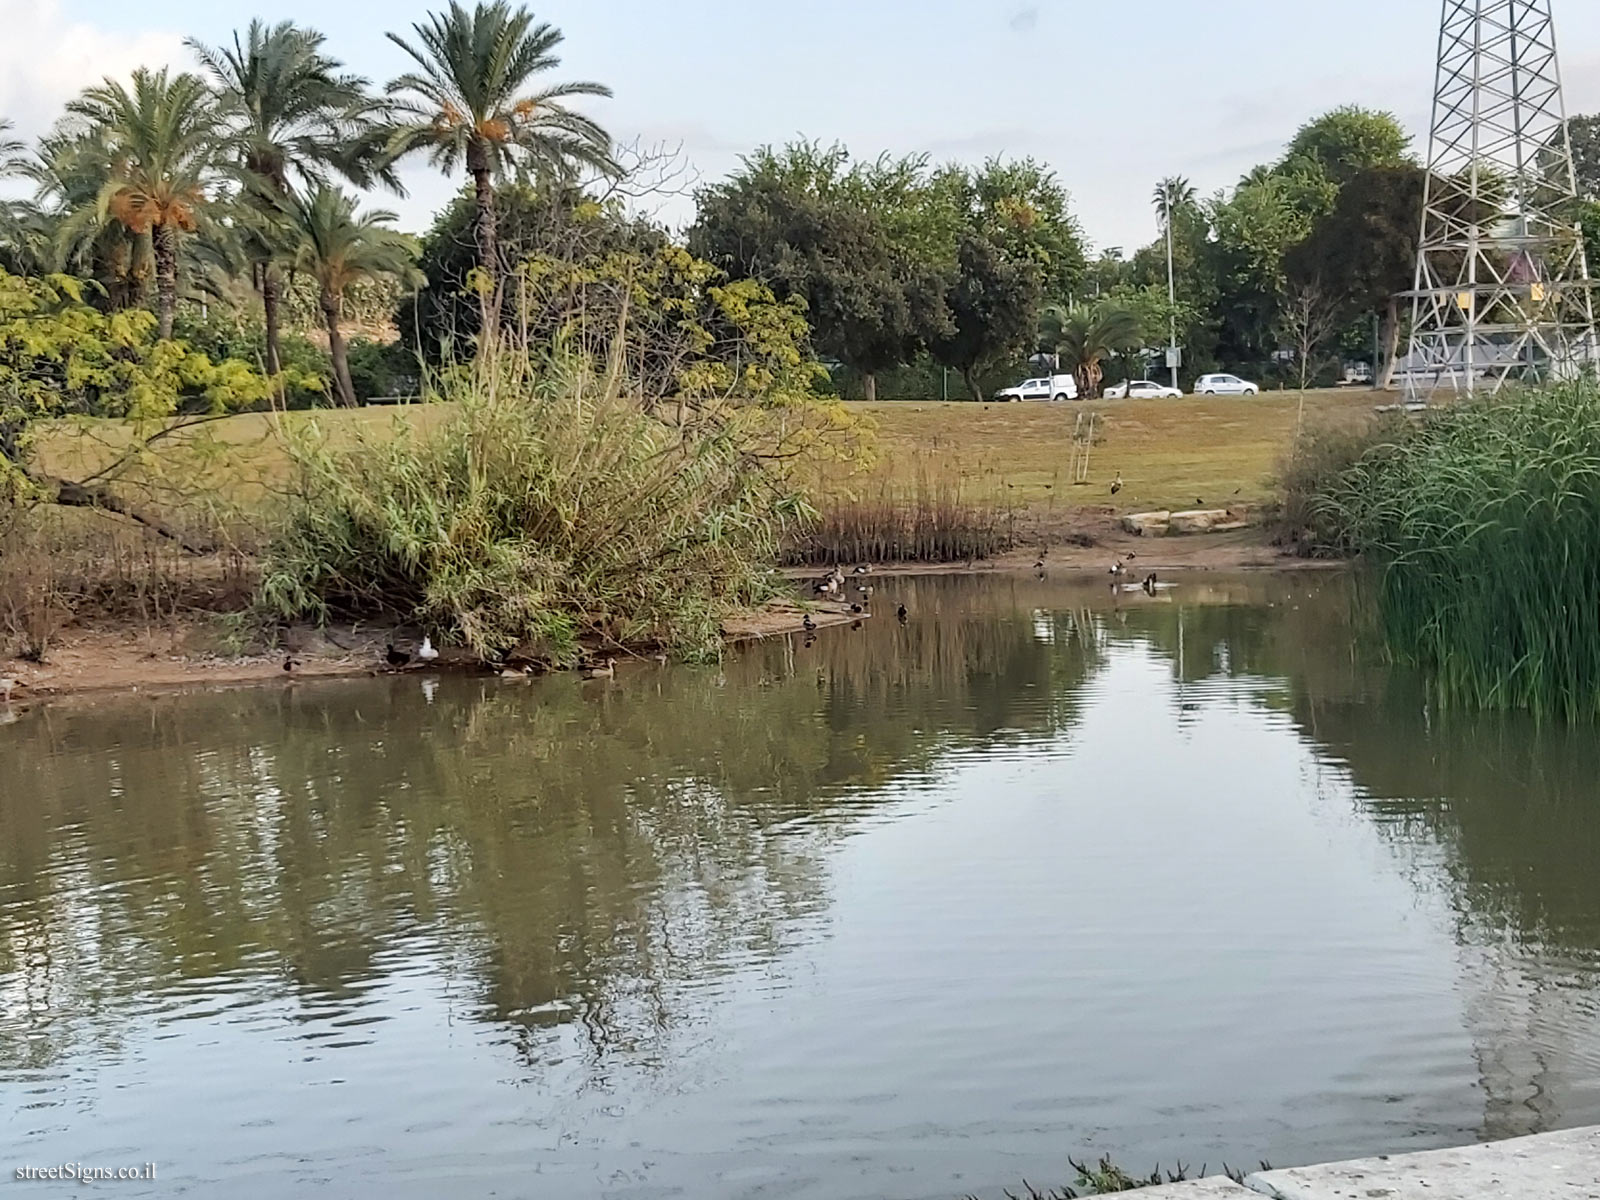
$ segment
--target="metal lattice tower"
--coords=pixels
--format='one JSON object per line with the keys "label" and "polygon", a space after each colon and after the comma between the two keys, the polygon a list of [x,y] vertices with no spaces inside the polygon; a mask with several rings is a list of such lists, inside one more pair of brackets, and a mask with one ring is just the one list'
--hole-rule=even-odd
{"label": "metal lattice tower", "polygon": [[1506,382],[1569,377],[1596,361],[1593,305],[1582,233],[1570,211],[1577,194],[1550,0],[1444,0],[1421,240],[1413,299],[1413,330],[1406,374],[1408,393],[1419,400],[1440,387],[1458,391],[1499,390]]}

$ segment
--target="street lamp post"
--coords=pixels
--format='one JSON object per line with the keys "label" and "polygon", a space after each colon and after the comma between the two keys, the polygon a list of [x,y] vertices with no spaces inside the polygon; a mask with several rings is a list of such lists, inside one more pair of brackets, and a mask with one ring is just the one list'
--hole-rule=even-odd
{"label": "street lamp post", "polygon": [[1169,291],[1169,337],[1168,360],[1171,371],[1171,386],[1177,389],[1179,385],[1179,375],[1176,336],[1175,286],[1172,207],[1172,189],[1170,180],[1162,185],[1165,216],[1167,255],[1167,267]]}

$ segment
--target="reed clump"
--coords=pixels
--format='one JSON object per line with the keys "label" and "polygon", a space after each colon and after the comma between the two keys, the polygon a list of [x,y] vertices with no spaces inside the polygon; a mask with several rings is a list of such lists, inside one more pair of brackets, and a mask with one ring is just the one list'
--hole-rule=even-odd
{"label": "reed clump", "polygon": [[1328,482],[1318,500],[1318,518],[1349,548],[1375,567],[1376,608],[1389,645],[1396,656],[1426,668],[1443,702],[1495,709],[1528,709],[1542,715],[1574,717],[1600,714],[1600,387],[1587,382],[1527,390],[1453,407],[1425,419],[1412,435],[1377,444]]}
{"label": "reed clump", "polygon": [[288,436],[293,475],[286,521],[266,550],[257,608],[267,619],[337,618],[414,624],[493,661],[519,654],[568,666],[590,648],[649,644],[687,655],[715,652],[724,616],[770,595],[781,530],[802,510],[751,457],[738,417],[684,426],[663,420],[581,370],[542,364],[540,368],[506,354],[438,378],[432,398],[454,404],[450,416],[422,428],[398,414],[392,428],[333,444],[312,425]]}
{"label": "reed clump", "polygon": [[1016,513],[1002,506],[973,500],[965,493],[959,478],[919,476],[910,488],[886,482],[871,496],[832,499],[787,542],[784,557],[789,565],[823,565],[841,562],[907,562],[930,563],[965,562],[992,557],[1012,548],[1016,542]]}

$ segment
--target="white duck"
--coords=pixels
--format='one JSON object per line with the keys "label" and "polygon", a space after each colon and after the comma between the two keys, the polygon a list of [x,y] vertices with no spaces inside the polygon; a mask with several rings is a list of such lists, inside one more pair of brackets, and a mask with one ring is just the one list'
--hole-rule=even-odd
{"label": "white duck", "polygon": [[416,660],[423,663],[435,662],[439,657],[439,651],[432,645],[430,637],[425,635],[423,643],[416,653]]}

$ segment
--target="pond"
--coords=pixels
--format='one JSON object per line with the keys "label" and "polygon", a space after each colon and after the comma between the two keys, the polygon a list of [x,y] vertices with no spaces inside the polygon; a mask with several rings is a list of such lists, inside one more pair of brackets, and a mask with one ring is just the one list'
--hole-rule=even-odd
{"label": "pond", "polygon": [[1107,1153],[1131,1166],[1297,1164],[1600,1122],[1600,747],[1592,732],[1436,713],[1416,680],[1358,654],[1342,575],[1197,579],[1154,599],[1050,581],[961,577],[879,581],[880,608],[905,600],[912,617],[753,645],[714,667],[638,667],[608,681],[404,677],[56,703],[22,714],[0,733],[0,1167],[157,1164],[157,1181],[114,1185],[118,1195],[477,1197],[916,1200],[1072,1181],[1067,1158]]}

